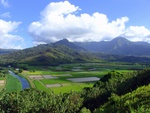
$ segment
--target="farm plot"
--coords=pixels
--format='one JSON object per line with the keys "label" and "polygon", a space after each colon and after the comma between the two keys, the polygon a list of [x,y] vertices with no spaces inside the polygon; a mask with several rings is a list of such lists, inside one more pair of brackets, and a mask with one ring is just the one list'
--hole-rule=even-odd
{"label": "farm plot", "polygon": [[59,79],[44,79],[39,81],[43,82],[41,83],[48,84],[59,84],[70,83],[70,81]]}
{"label": "farm plot", "polygon": [[92,87],[93,85],[94,84],[82,83],[72,83],[70,84],[64,84],[64,86],[58,87],[53,87],[49,88],[50,90],[57,94],[62,93],[67,93],[72,91],[76,91],[76,92],[80,91],[85,87]]}
{"label": "farm plot", "polygon": [[58,74],[60,75],[55,75],[53,76],[62,77],[69,77],[73,75],[69,74]]}
{"label": "farm plot", "polygon": [[49,88],[52,87],[61,87],[63,85],[59,84],[48,84],[45,86]]}
{"label": "farm plot", "polygon": [[46,88],[44,84],[38,80],[34,80],[33,82],[35,86],[38,90],[47,91],[45,92],[50,92],[48,88]]}
{"label": "farm plot", "polygon": [[[72,91],[70,90],[76,91],[80,91],[85,87],[92,87],[95,81],[99,80],[100,77],[104,75],[104,73],[107,73],[108,71],[108,70],[104,72],[104,70],[102,71],[95,71],[95,69],[91,70],[90,71],[86,69],[86,71],[84,71],[82,66],[74,65],[72,65],[72,67],[66,65],[66,67],[61,66],[61,70],[57,71],[56,72],[55,68],[52,70],[37,70],[34,72],[26,72],[27,77],[28,77],[37,89],[47,91],[47,92],[52,91],[55,93],[64,93]],[[88,67],[88,69],[92,69],[90,68]],[[64,70],[65,67],[65,72]]]}
{"label": "farm plot", "polygon": [[0,86],[2,86],[5,82],[5,80],[0,80]]}
{"label": "farm plot", "polygon": [[5,80],[0,80],[0,92],[2,90],[5,84]]}
{"label": "farm plot", "polygon": [[44,79],[43,76],[39,75],[29,75],[28,77],[31,79],[37,80]]}
{"label": "farm plot", "polygon": [[72,78],[66,79],[71,81],[74,82],[91,82],[100,80],[100,78],[96,77],[86,77],[82,78]]}
{"label": "farm plot", "polygon": [[41,75],[46,79],[54,79],[59,78],[54,76],[49,75]]}

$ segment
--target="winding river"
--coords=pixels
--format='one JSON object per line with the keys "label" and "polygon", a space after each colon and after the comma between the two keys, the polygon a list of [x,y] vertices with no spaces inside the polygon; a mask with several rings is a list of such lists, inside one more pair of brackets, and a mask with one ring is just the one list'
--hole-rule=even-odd
{"label": "winding river", "polygon": [[27,88],[30,88],[30,86],[27,80],[24,78],[15,74],[15,73],[9,70],[9,73],[13,76],[17,78],[21,83],[22,84],[22,88],[23,90]]}

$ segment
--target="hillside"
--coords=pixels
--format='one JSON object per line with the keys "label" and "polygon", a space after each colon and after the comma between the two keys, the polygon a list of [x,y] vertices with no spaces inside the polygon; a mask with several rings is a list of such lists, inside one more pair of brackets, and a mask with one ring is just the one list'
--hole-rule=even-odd
{"label": "hillside", "polygon": [[118,37],[110,41],[106,41],[94,42],[77,42],[73,43],[88,50],[92,52],[97,52],[111,54],[120,55],[124,55],[128,56],[126,55],[135,56],[150,56],[150,44],[145,42],[132,42],[123,37]]}
{"label": "hillside", "polygon": [[68,47],[68,46],[61,44],[44,44],[46,45],[41,45],[34,47],[26,49],[11,53],[3,55],[0,56],[0,64],[7,64],[5,65],[12,64],[10,65],[17,63],[22,63],[32,65],[55,65],[63,63],[86,62],[94,61],[95,59],[96,58],[87,53],[78,52],[77,50]]}

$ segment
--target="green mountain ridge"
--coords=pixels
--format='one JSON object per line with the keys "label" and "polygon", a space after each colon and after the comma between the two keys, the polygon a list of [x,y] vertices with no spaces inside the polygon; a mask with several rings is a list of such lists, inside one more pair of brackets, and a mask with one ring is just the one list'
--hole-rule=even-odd
{"label": "green mountain ridge", "polygon": [[[123,62],[138,63],[142,63],[149,64],[150,62],[150,58],[146,57],[130,56],[117,55],[101,53],[96,53],[90,52],[81,47],[78,46],[73,43],[68,41],[66,38],[55,43],[47,44],[40,45],[22,50],[20,50],[5,54],[1,54],[0,57],[0,64],[3,65],[9,65],[22,64],[42,66],[55,65],[69,63],[91,62],[108,61]],[[124,39],[128,42],[123,42],[126,43],[131,43]],[[119,44],[121,43],[119,42],[118,42]]]}
{"label": "green mountain ridge", "polygon": [[15,52],[10,53],[8,54],[0,55],[0,64],[4,64],[8,65],[9,64],[22,63],[32,65],[55,65],[63,63],[68,63],[81,62],[85,62],[97,60],[99,60],[95,57],[87,53],[78,52],[77,50],[73,49],[61,44],[44,44],[42,45],[38,45],[38,46],[26,49]]}

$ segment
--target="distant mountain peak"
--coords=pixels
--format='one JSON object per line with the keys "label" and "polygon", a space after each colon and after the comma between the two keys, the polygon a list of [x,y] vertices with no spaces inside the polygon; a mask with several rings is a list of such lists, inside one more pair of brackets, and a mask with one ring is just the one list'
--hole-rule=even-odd
{"label": "distant mountain peak", "polygon": [[116,41],[119,42],[117,41],[124,42],[130,42],[130,41],[123,37],[117,37],[111,40],[112,41]]}
{"label": "distant mountain peak", "polygon": [[65,38],[65,39],[60,40],[54,43],[54,44],[59,45],[59,44],[68,45],[69,44],[70,46],[71,42],[70,42]]}
{"label": "distant mountain peak", "polygon": [[69,42],[66,38],[64,39],[63,39],[53,44],[58,45],[64,45],[70,48],[80,51],[87,51],[85,49],[81,47],[74,44],[75,43]]}
{"label": "distant mountain peak", "polygon": [[64,38],[64,39],[57,41],[60,42],[69,42],[68,39]]}
{"label": "distant mountain peak", "polygon": [[114,43],[114,45],[122,46],[125,45],[130,45],[132,42],[123,37],[117,37],[115,38],[109,42]]}

